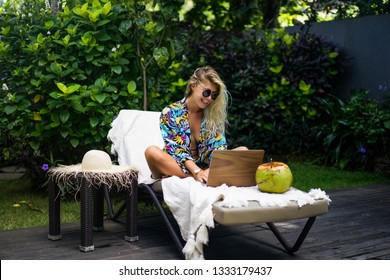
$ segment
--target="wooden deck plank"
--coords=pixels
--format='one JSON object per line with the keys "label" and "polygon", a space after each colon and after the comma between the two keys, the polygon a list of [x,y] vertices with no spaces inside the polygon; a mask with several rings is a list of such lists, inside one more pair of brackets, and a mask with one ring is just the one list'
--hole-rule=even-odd
{"label": "wooden deck plank", "polygon": [[[218,226],[210,232],[210,245],[205,247],[205,259],[242,259],[299,260],[378,259],[386,260],[390,258],[390,184],[375,185],[332,191],[328,193],[332,201],[329,209],[329,213],[318,217],[301,248],[296,254],[290,255],[285,252],[276,238],[265,224],[259,224],[236,226]],[[180,255],[162,222],[158,214],[141,217],[139,221],[139,241],[131,243],[124,241],[125,228],[123,224],[105,220],[104,225],[106,230],[93,233],[95,248],[93,252],[83,253],[79,251],[79,223],[62,224],[62,240],[52,241],[47,239],[48,227],[41,227],[29,229],[22,229],[0,232],[0,259],[4,260],[75,259],[165,260],[175,260],[180,259]],[[294,240],[297,236],[297,229],[303,226],[304,220],[282,222],[276,224],[287,240]]]}

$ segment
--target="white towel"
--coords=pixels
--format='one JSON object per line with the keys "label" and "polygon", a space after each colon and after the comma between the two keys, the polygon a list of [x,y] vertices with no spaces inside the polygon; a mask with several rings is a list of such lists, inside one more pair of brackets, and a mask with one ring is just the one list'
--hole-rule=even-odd
{"label": "white towel", "polygon": [[264,207],[277,206],[283,207],[288,205],[290,201],[296,201],[300,207],[307,204],[311,204],[317,199],[325,199],[329,202],[331,201],[325,192],[318,189],[312,190],[308,193],[292,188],[284,194],[278,194],[264,193],[258,190],[256,186],[243,188],[231,187],[224,185],[217,187],[208,187],[204,184],[196,181],[192,178],[181,179],[177,177],[171,177],[162,180],[162,184],[164,200],[170,209],[178,224],[183,238],[186,242],[183,252],[185,255],[186,259],[204,259],[203,250],[203,245],[207,245],[208,241],[208,228],[214,228],[214,223],[212,209],[212,203],[222,199],[221,206],[226,207],[244,207],[248,206],[248,201],[258,201],[260,205]]}
{"label": "white towel", "polygon": [[145,149],[151,145],[155,145],[159,147],[163,147],[163,141],[159,127],[159,122],[160,112],[129,110],[121,110],[119,114],[115,119],[111,125],[112,127],[109,132],[107,137],[112,143],[111,148],[111,152],[113,155],[117,155],[119,164],[132,166],[139,170],[139,175],[138,179],[139,183],[152,183],[155,181],[151,179],[151,172],[147,164],[144,154]]}

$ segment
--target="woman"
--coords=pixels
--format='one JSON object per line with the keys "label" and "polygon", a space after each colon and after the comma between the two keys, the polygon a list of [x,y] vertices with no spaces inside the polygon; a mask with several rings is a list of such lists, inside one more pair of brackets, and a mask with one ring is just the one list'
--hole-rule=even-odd
{"label": "woman", "polygon": [[[169,105],[163,109],[160,119],[160,127],[163,139],[165,144],[163,150],[156,146],[148,147],[145,152],[146,159],[152,173],[152,177],[156,179],[171,176],[177,176],[181,178],[192,176],[198,181],[206,183],[208,179],[209,169],[208,170],[213,150],[227,150],[227,145],[225,135],[225,126],[227,123],[227,114],[228,94],[225,86],[218,73],[211,66],[206,66],[195,70],[195,71],[188,81],[184,99]],[[239,149],[246,149],[244,146]]]}

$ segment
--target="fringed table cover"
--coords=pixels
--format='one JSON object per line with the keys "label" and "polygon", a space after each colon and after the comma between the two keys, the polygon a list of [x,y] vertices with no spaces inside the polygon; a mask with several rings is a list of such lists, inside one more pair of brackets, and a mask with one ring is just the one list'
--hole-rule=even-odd
{"label": "fringed table cover", "polygon": [[[49,169],[48,173],[48,177],[52,179],[57,184],[58,184],[62,191],[79,190],[80,186],[79,178],[83,178],[88,186],[93,186],[97,187],[103,185],[107,186],[110,191],[114,185],[119,190],[127,189],[131,190],[131,187],[133,180],[138,178],[138,170],[130,166],[121,166],[113,165],[111,169],[107,169],[99,171],[83,171],[80,163],[76,165],[63,165]],[[71,189],[66,189],[68,187]]]}

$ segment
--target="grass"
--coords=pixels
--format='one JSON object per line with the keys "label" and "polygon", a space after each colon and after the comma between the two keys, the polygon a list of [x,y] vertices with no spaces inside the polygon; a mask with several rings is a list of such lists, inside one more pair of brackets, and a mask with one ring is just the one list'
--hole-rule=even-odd
{"label": "grass", "polygon": [[[48,225],[48,197],[46,193],[36,193],[31,190],[29,178],[22,178],[13,180],[0,180],[0,230],[8,230],[22,228],[27,228]],[[353,172],[341,171],[334,168],[315,166],[308,163],[289,163],[290,168],[294,176],[294,187],[307,191],[313,188],[320,188],[325,191],[349,187],[389,182],[389,178],[374,173],[366,172]],[[78,203],[73,196],[64,196],[61,201],[61,222],[63,223],[79,221],[80,213],[80,208]],[[148,203],[143,202],[139,206],[140,213],[154,212],[154,208]],[[122,203],[116,196],[116,198],[116,204]]]}
{"label": "grass", "polygon": [[293,186],[304,191],[308,191],[313,188],[320,188],[323,190],[332,190],[349,187],[353,187],[388,182],[390,182],[390,178],[381,175],[373,172],[360,172],[342,171],[332,167],[317,166],[309,163],[288,163],[294,178]]}

